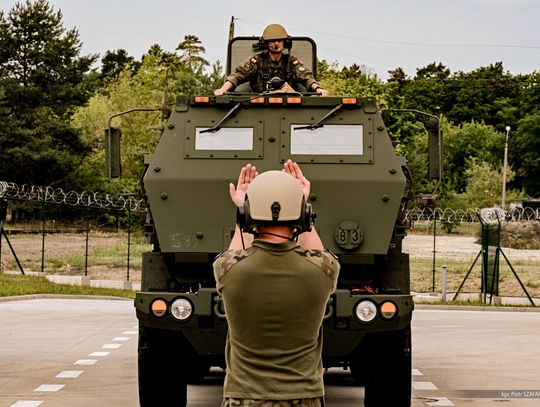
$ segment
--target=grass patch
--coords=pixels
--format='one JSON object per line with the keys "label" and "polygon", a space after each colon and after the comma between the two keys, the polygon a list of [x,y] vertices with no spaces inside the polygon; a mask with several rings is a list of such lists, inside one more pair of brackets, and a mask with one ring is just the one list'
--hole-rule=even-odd
{"label": "grass patch", "polygon": [[[444,259],[437,257],[435,265],[435,292],[440,292],[442,285],[442,274],[441,269],[443,264],[447,266],[447,292],[454,292],[458,289],[475,259]],[[433,259],[411,257],[410,261],[411,279],[411,290],[417,292],[431,292],[433,288]],[[512,265],[531,296],[540,297],[540,288],[539,279],[540,261],[533,259],[518,259],[512,261]],[[501,257],[499,265],[499,292],[501,296],[521,296],[525,295],[517,280],[505,261]],[[479,258],[462,288],[462,292],[480,292],[481,284],[481,269],[482,259]]]}
{"label": "grass patch", "polygon": [[[467,223],[457,223],[450,227],[446,224],[437,221],[436,228],[436,235],[439,236],[447,235],[452,236],[477,236],[480,229],[480,224],[475,222]],[[433,221],[414,221],[408,233],[419,235],[433,235]]]}
{"label": "grass patch", "polygon": [[415,302],[416,305],[433,305],[456,306],[469,306],[489,308],[497,309],[498,308],[534,308],[530,303],[526,304],[519,305],[507,304],[489,304],[489,302],[485,303],[479,300],[458,300],[454,301],[448,300],[446,302],[438,301],[423,301],[425,300]]}
{"label": "grass patch", "polygon": [[[48,273],[61,274],[83,273],[85,265],[86,234],[68,233],[46,234],[45,245],[44,271]],[[89,268],[98,267],[118,272],[127,269],[128,245],[127,233],[102,233],[96,232],[90,234],[88,244],[88,257],[86,263]],[[42,265],[42,244],[41,235],[15,234],[10,239],[21,263],[26,271],[41,271]],[[142,266],[142,253],[149,250],[151,246],[143,235],[135,232],[131,235],[130,250],[130,269],[139,272]],[[2,250],[2,265],[5,270],[17,270],[18,268],[14,258],[8,248],[3,245]]]}
{"label": "grass patch", "polygon": [[49,281],[43,277],[37,276],[7,275],[9,274],[0,273],[0,297],[4,297],[21,295],[42,294],[88,295],[112,296],[116,297],[135,298],[135,293],[131,291],[113,289],[66,285],[64,284],[56,284]]}

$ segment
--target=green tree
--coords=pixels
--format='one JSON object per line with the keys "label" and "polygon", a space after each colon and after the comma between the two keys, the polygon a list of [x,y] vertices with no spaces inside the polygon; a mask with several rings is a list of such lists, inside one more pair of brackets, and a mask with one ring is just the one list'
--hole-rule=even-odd
{"label": "green tree", "polygon": [[[143,57],[138,70],[134,75],[128,64],[119,74],[118,80],[108,83],[105,89],[92,97],[87,106],[79,108],[73,116],[73,124],[85,137],[85,142],[92,146],[92,152],[84,161],[77,174],[80,178],[85,180],[85,189],[108,190],[111,186],[104,175],[103,134],[109,117],[113,114],[135,108],[161,108],[165,105],[172,109],[177,95],[182,94],[190,96],[201,94],[210,94],[222,80],[222,68],[219,61],[212,65],[212,70],[207,73],[207,63],[198,53],[205,51],[196,36],[186,36],[182,46],[183,55],[163,50],[161,46],[154,44]],[[123,174],[121,178],[113,182],[112,186],[118,190],[136,192],[140,191],[140,178],[144,169],[143,157],[154,150],[163,125],[160,119],[166,119],[161,112],[142,113],[138,112],[115,118],[112,125],[122,130],[122,160]]]}
{"label": "green tree", "polygon": [[108,82],[118,80],[121,72],[127,68],[135,75],[141,64],[138,62],[123,49],[119,49],[112,51],[107,51],[101,60],[101,73],[102,79]]}
{"label": "green tree", "polygon": [[372,97],[376,98],[378,105],[385,108],[388,104],[388,96],[387,89],[382,81],[376,75],[372,75],[365,67],[354,64],[350,66],[339,69],[337,62],[332,63],[322,60],[317,63],[318,82],[329,91],[332,96],[345,96]]}
{"label": "green tree", "polygon": [[3,98],[0,102],[1,108],[8,111],[10,125],[0,128],[0,147],[2,154],[0,165],[0,179],[24,183],[51,185],[70,179],[74,170],[79,164],[87,148],[77,133],[69,124],[69,116],[72,110],[86,101],[90,91],[86,76],[96,56],[79,56],[81,46],[76,29],[66,30],[62,24],[62,14],[53,10],[45,0],[27,1],[23,4],[17,2],[8,13],[0,12],[0,87],[3,91]]}
{"label": "green tree", "polygon": [[519,81],[509,73],[504,71],[502,61],[485,67],[481,67],[469,73],[458,72],[454,77],[453,82],[460,85],[455,89],[453,106],[447,113],[450,120],[456,123],[472,121],[481,122],[492,125],[502,131],[506,125],[514,124],[510,121],[516,112],[509,110],[512,106],[517,107],[519,102]]}
{"label": "green tree", "polygon": [[533,197],[540,197],[540,107],[535,113],[528,115],[519,121],[519,125],[515,131],[511,131],[509,143],[509,161],[515,164],[516,171],[516,181],[515,186],[524,188],[526,193]]}
{"label": "green tree", "polygon": [[[476,158],[467,159],[464,173],[464,177],[466,181],[466,187],[463,193],[456,193],[448,194],[447,198],[441,204],[455,209],[478,208],[492,207],[496,205],[501,205],[502,177],[501,168],[497,168],[486,162]],[[509,189],[507,193],[507,202],[519,200],[523,197],[519,191]],[[507,181],[511,181],[514,177],[514,173],[510,167],[507,171]]]}
{"label": "green tree", "polygon": [[504,133],[498,132],[493,127],[482,123],[471,122],[455,126],[451,124],[445,126],[443,143],[444,171],[449,187],[459,193],[463,192],[467,185],[467,178],[465,175],[468,160],[477,159],[490,165],[494,168],[502,166],[502,159],[504,144]]}

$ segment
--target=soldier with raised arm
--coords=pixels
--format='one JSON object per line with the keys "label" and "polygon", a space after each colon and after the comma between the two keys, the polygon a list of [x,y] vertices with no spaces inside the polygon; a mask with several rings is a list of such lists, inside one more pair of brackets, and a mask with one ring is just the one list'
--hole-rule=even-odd
{"label": "soldier with raised arm", "polygon": [[325,250],[316,230],[312,226],[312,212],[307,200],[311,186],[297,164],[289,160],[284,165],[284,171],[269,171],[258,175],[255,167],[249,164],[242,168],[237,185],[230,184],[230,196],[238,211],[238,224],[229,248],[215,260],[214,269],[218,292],[222,296],[229,329],[227,338],[225,356],[227,365],[222,406],[299,407],[318,407],[324,404],[323,368],[321,356],[322,346],[322,324],[327,302],[335,289],[340,265],[334,255]]}

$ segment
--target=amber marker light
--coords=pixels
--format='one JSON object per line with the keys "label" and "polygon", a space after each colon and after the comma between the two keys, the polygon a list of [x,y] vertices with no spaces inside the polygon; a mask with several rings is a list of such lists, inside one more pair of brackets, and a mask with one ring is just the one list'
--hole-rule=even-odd
{"label": "amber marker light", "polygon": [[274,104],[282,104],[283,102],[283,98],[279,97],[270,97],[269,99],[269,103]]}
{"label": "amber marker light", "polygon": [[357,99],[355,98],[342,98],[342,103],[345,104],[355,104],[357,103]]}
{"label": "amber marker light", "polygon": [[198,103],[209,103],[209,97],[195,97],[195,102]]}
{"label": "amber marker light", "polygon": [[159,317],[160,317],[164,316],[167,311],[167,304],[164,300],[158,299],[157,299],[152,302],[150,307],[152,312],[154,316]]}
{"label": "amber marker light", "polygon": [[292,97],[294,98],[287,98],[287,104],[301,104],[301,98],[297,97]]}
{"label": "amber marker light", "polygon": [[253,104],[263,104],[264,102],[264,97],[257,97],[259,98],[254,98],[249,101]]}
{"label": "amber marker light", "polygon": [[395,316],[397,312],[397,308],[395,304],[392,302],[388,301],[381,303],[380,310],[381,316],[385,319],[391,319]]}

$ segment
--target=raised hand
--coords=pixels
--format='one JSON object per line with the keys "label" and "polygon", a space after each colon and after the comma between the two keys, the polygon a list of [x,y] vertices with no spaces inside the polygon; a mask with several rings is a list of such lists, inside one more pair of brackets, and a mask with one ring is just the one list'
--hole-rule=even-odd
{"label": "raised hand", "polygon": [[229,191],[232,202],[237,206],[242,206],[244,203],[247,190],[249,185],[258,174],[256,170],[256,167],[248,163],[248,164],[241,169],[236,186],[232,183],[229,184]]}
{"label": "raised hand", "polygon": [[310,191],[310,182],[303,174],[298,164],[289,159],[284,164],[284,171],[288,173],[297,179],[302,188],[305,200],[307,201],[309,197]]}

